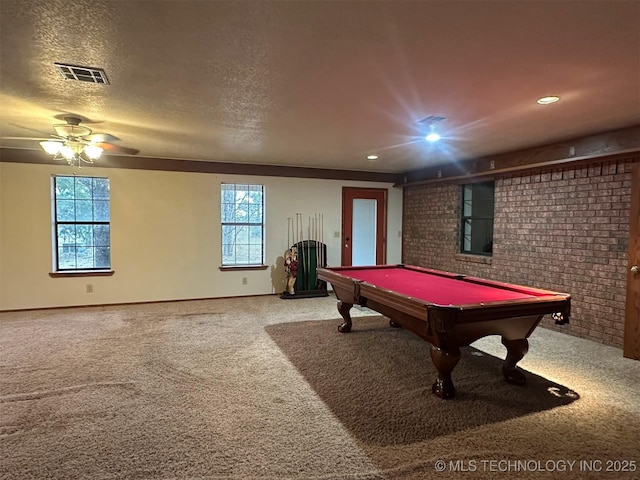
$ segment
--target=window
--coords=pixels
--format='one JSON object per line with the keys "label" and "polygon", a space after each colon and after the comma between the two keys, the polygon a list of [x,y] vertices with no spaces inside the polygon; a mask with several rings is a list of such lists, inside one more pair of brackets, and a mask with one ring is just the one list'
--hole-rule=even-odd
{"label": "window", "polygon": [[222,184],[221,193],[222,255],[222,266],[232,266],[263,265],[264,228],[264,194],[262,185],[236,184]]}
{"label": "window", "polygon": [[462,190],[461,241],[461,252],[463,253],[492,256],[493,238],[494,200],[494,182],[484,182],[475,184],[463,185]]}
{"label": "window", "polygon": [[104,178],[77,176],[54,176],[53,180],[54,252],[55,261],[54,270],[59,271],[103,270],[111,268],[110,247],[110,188],[109,179]]}

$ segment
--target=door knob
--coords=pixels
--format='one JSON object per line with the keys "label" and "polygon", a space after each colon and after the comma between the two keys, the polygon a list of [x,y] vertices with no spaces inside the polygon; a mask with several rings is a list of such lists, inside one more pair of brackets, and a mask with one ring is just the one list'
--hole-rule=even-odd
{"label": "door knob", "polygon": [[635,275],[639,274],[640,272],[640,267],[636,265],[635,265],[631,267],[630,271]]}

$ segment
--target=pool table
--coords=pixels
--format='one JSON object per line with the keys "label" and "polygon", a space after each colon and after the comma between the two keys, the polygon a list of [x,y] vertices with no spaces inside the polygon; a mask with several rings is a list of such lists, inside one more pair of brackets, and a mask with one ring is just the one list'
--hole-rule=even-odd
{"label": "pool table", "polygon": [[570,306],[570,295],[534,288],[492,281],[474,277],[402,264],[358,267],[330,267],[317,269],[318,278],[331,284],[338,301],[338,310],[344,321],[337,329],[343,334],[352,330],[352,320],[349,312],[354,304],[367,307],[389,318],[392,326],[406,328],[431,344],[431,357],[438,374],[432,389],[433,393],[443,399],[454,398],[455,390],[451,375],[460,358],[460,347],[469,345],[479,338],[490,335],[500,335],[507,352],[502,368],[503,375],[509,383],[521,385],[526,382],[525,375],[515,366],[528,351],[528,338],[546,314],[553,314],[557,324],[569,322]]}

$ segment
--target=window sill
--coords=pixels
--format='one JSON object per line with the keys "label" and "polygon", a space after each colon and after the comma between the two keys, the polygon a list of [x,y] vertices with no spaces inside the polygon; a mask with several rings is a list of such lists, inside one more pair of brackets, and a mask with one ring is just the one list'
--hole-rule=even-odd
{"label": "window sill", "polygon": [[492,257],[488,256],[481,255],[465,254],[456,254],[455,256],[456,260],[472,263],[486,264],[489,265],[492,263]]}
{"label": "window sill", "polygon": [[220,266],[219,269],[221,271],[236,271],[257,270],[265,270],[269,268],[269,266],[267,265],[240,265],[236,266]]}
{"label": "window sill", "polygon": [[74,271],[64,271],[50,272],[49,276],[53,278],[67,277],[82,277],[105,276],[112,276],[115,272],[112,270],[76,270]]}

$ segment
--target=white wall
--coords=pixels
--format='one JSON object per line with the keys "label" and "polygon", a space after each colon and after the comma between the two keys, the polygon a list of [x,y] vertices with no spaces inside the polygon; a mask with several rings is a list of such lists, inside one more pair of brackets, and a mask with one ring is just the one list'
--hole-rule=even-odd
{"label": "white wall", "polygon": [[[327,245],[329,265],[340,265],[340,239],[333,236],[335,232],[341,232],[341,195],[343,186],[389,188],[387,263],[398,263],[401,259],[401,245],[402,191],[386,183],[248,176],[83,167],[78,174],[104,176],[111,179],[111,257],[114,276],[66,278],[51,278],[52,262],[51,174],[70,174],[72,167],[0,162],[0,310],[219,297],[278,293],[284,289],[283,254],[287,247],[287,218],[300,213],[305,222],[316,213],[324,213],[324,241]],[[220,186],[221,182],[253,183],[265,185],[266,255],[267,270],[221,272]],[[93,285],[93,293],[87,293],[87,284]],[[247,277],[247,285],[242,284],[242,277]]]}

